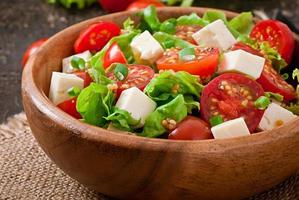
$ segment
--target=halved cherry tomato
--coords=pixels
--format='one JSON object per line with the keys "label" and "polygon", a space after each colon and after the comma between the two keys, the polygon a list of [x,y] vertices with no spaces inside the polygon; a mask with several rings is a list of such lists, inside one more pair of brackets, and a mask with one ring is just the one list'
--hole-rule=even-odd
{"label": "halved cherry tomato", "polygon": [[284,96],[284,100],[289,101],[295,99],[297,95],[296,96],[296,92],[292,85],[288,84],[281,76],[276,70],[274,70],[272,66],[270,61],[266,61],[266,63],[263,70],[261,75],[259,79],[256,80],[257,82],[261,84],[265,91],[273,92],[274,93],[278,93]]}
{"label": "halved cherry tomato", "polygon": [[288,63],[290,63],[292,59],[292,55],[294,50],[295,44],[295,42],[294,37],[292,32],[287,25],[279,21],[275,20],[265,20],[256,24],[253,29],[250,35],[250,37],[257,39],[259,41],[268,41],[271,47],[275,48],[281,55],[286,61]]}
{"label": "halved cherry tomato", "polygon": [[93,51],[93,52],[101,50],[102,48],[111,38],[120,34],[120,27],[116,24],[112,22],[103,22],[103,21],[91,25],[86,29],[81,32],[74,45],[74,49],[76,53],[80,53],[85,51],[88,50]]}
{"label": "halved cherry tomato", "polygon": [[77,71],[72,74],[74,74],[79,77],[83,79],[84,81],[84,88],[89,86],[92,81],[93,81],[88,72],[82,71]]}
{"label": "halved cherry tomato", "polygon": [[211,117],[221,115],[224,121],[226,121],[240,117],[244,117],[244,119],[251,133],[255,130],[259,123],[263,115],[264,111],[258,109],[253,105],[257,98],[258,98],[264,94],[264,90],[257,82],[246,76],[241,74],[235,73],[227,73],[219,76],[214,79],[206,85],[201,95],[200,108],[202,118],[208,123]]}
{"label": "halved cherry tomato", "polygon": [[183,121],[178,124],[176,129],[175,129],[168,135],[168,139],[181,140],[199,140],[212,139],[213,137],[212,133],[211,132],[209,124],[208,124],[200,118],[192,116],[187,116]]}
{"label": "halved cherry tomato", "polygon": [[103,9],[109,12],[117,12],[125,10],[130,4],[131,3],[135,1],[136,0],[98,0],[101,5]]}
{"label": "halved cherry tomato", "polygon": [[177,26],[176,27],[176,31],[175,35],[180,38],[193,44],[197,44],[193,38],[192,36],[193,34],[201,29],[201,27],[196,25],[179,25]]}
{"label": "halved cherry tomato", "polygon": [[198,75],[202,77],[207,77],[212,75],[216,70],[218,64],[219,54],[219,50],[216,48],[207,48],[195,47],[195,56],[194,60],[186,61],[180,60],[179,55],[179,53],[180,49],[176,48],[167,49],[161,58],[157,60],[157,68],[161,70],[167,70],[171,69],[175,71],[184,71],[189,72],[189,73],[194,75]]}
{"label": "halved cherry tomato", "polygon": [[123,63],[123,64],[127,63],[127,61],[123,53],[117,44],[118,43],[115,43],[111,45],[107,51],[104,58],[104,62],[103,64],[104,68],[108,68],[111,64],[116,63]]}
{"label": "halved cherry tomato", "polygon": [[71,99],[63,102],[57,105],[57,106],[65,112],[77,119],[81,119],[82,118],[80,114],[80,113],[77,112],[76,105],[77,97],[75,97]]}
{"label": "halved cherry tomato", "polygon": [[24,68],[29,58],[43,43],[47,41],[48,38],[45,38],[38,40],[32,43],[26,50],[23,56],[22,61],[22,67]]}
{"label": "halved cherry tomato", "polygon": [[[284,96],[284,100],[288,101],[296,98],[296,94],[295,90],[292,85],[288,84],[281,76],[277,71],[273,69],[271,62],[272,61],[266,60],[263,71],[259,79],[255,80],[259,83],[260,83],[264,90],[267,91],[282,94],[280,95]],[[233,50],[241,49],[248,52],[259,56],[263,56],[262,53],[261,53],[247,45],[242,43],[237,43],[232,47],[232,51]]]}
{"label": "halved cherry tomato", "polygon": [[107,75],[109,78],[116,81],[118,87],[117,90],[117,96],[119,96],[123,90],[133,87],[136,87],[140,89],[141,90],[143,90],[145,87],[150,81],[154,76],[154,71],[151,67],[143,65],[128,65],[128,74],[125,80],[121,81],[120,81],[114,76],[113,72],[108,72]]}
{"label": "halved cherry tomato", "polygon": [[126,10],[129,11],[133,11],[143,9],[149,6],[150,5],[152,5],[156,7],[164,7],[165,5],[159,1],[157,0],[138,0],[134,2],[129,5]]}

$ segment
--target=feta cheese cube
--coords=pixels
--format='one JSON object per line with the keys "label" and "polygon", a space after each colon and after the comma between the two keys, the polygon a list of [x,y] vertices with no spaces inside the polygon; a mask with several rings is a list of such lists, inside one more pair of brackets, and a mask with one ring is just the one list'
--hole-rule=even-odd
{"label": "feta cheese cube", "polygon": [[254,55],[243,50],[237,50],[229,52],[223,54],[223,59],[218,71],[219,73],[223,73],[229,71],[236,71],[250,76],[255,79],[259,78],[263,70],[265,62],[265,58],[258,56]]}
{"label": "feta cheese cube", "polygon": [[239,118],[224,122],[224,123],[218,125],[211,128],[211,131],[215,139],[231,138],[236,137],[248,135],[250,135],[250,132],[244,120],[245,119],[241,117]]}
{"label": "feta cheese cube", "polygon": [[290,121],[298,117],[291,112],[286,109],[275,103],[271,103],[265,111],[261,120],[258,127],[262,130],[271,130],[277,127],[281,126]]}
{"label": "feta cheese cube", "polygon": [[53,72],[52,75],[49,93],[49,97],[52,102],[56,105],[57,105],[63,102],[72,98],[72,97],[69,96],[68,91],[71,87],[78,87],[81,89],[83,89],[84,84],[84,80],[80,78],[73,74],[69,74],[57,72]]}
{"label": "feta cheese cube", "polygon": [[236,39],[234,37],[228,29],[222,20],[219,19],[206,26],[192,35],[193,39],[195,40],[198,45],[208,47],[216,47],[223,51],[227,50],[228,49],[233,45],[236,43]]}
{"label": "feta cheese cube", "polygon": [[141,119],[140,124],[141,127],[142,125],[143,127],[145,119],[149,116],[148,115],[154,111],[156,107],[156,103],[152,100],[140,90],[136,87],[132,87],[132,88],[127,89],[122,92],[116,104],[116,107],[128,111],[134,119],[138,120]]}
{"label": "feta cheese cube", "polygon": [[75,71],[76,69],[73,68],[71,64],[71,61],[74,56],[79,57],[86,61],[87,62],[91,57],[92,56],[89,50],[87,50],[82,53],[76,54],[69,57],[63,59],[62,62],[62,72],[65,73],[71,73]]}
{"label": "feta cheese cube", "polygon": [[134,38],[130,44],[131,47],[134,54],[142,60],[144,60],[150,63],[154,63],[163,53],[164,51],[162,47],[158,41],[147,31],[144,31],[144,32]]}

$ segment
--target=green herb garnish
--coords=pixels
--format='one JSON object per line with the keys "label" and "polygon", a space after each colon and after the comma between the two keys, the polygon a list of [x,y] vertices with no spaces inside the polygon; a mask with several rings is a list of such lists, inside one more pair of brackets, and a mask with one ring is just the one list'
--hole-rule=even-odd
{"label": "green herb garnish", "polygon": [[269,98],[265,96],[260,96],[254,103],[255,107],[260,110],[264,110],[269,106],[271,102]]}
{"label": "green herb garnish", "polygon": [[218,115],[211,117],[210,120],[209,120],[212,127],[216,126],[223,123],[224,122],[222,116],[221,115]]}

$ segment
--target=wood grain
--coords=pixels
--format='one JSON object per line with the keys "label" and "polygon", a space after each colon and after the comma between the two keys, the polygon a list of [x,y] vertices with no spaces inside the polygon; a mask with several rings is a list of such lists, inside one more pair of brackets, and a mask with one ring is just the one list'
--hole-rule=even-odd
{"label": "wood grain", "polygon": [[[72,46],[80,31],[90,24],[102,20],[111,20],[120,24],[129,16],[133,16],[129,11],[95,18],[75,25],[53,36],[29,61],[23,74],[22,85],[23,103],[30,126],[35,137],[40,145],[46,153],[62,170],[75,179],[87,186],[109,196],[124,199],[241,199],[266,190],[277,184],[295,172],[299,169],[299,122],[298,118],[285,126],[271,131],[259,133],[244,137],[220,140],[194,141],[172,141],[161,139],[152,139],[118,133],[85,124],[72,118],[52,104],[47,97],[50,79],[52,71],[61,71],[61,59],[72,54]],[[159,10],[160,19],[165,19],[195,12],[201,14],[206,10],[202,8],[164,8]],[[235,13],[227,12],[228,16],[233,17]]]}

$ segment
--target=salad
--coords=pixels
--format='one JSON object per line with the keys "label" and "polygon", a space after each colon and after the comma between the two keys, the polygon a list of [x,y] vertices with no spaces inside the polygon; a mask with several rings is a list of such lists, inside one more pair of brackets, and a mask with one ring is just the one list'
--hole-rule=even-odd
{"label": "salad", "polygon": [[295,43],[293,35],[289,28],[284,24],[275,20],[263,20],[254,25],[252,13],[245,12],[229,20],[221,11],[209,10],[201,17],[195,13],[160,21],[154,6],[147,6],[139,15],[141,23],[137,24],[129,18],[125,20],[122,27],[112,22],[102,21],[91,25],[81,32],[74,44],[74,55],[62,59],[62,72],[53,72],[51,80],[49,95],[50,100],[61,109],[76,118],[86,123],[119,132],[154,138],[165,138],[179,140],[196,140],[228,138],[252,134],[261,131],[270,130],[283,125],[296,118],[299,113],[299,85],[299,70],[294,68],[291,63]]}

